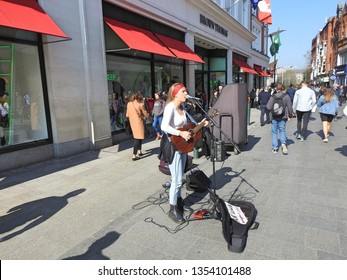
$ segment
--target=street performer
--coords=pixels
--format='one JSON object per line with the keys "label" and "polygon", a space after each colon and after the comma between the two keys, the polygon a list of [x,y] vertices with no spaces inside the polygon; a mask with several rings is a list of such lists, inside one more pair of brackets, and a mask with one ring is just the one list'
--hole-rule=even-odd
{"label": "street performer", "polygon": [[[187,92],[186,88],[183,84],[175,83],[169,88],[167,102],[165,107],[161,126],[161,130],[170,135],[181,137],[186,141],[190,140],[192,136],[190,132],[191,131],[179,130],[188,124],[187,113],[182,106],[186,100]],[[183,216],[184,212],[183,200],[181,196],[182,181],[184,173],[184,170],[187,159],[187,153],[177,150],[174,153],[173,159],[171,163],[169,163],[169,167],[171,175],[171,183],[169,195],[170,209],[169,216],[175,223],[182,223],[186,221]],[[208,121],[204,118],[200,123],[204,122],[204,126],[208,126]]]}

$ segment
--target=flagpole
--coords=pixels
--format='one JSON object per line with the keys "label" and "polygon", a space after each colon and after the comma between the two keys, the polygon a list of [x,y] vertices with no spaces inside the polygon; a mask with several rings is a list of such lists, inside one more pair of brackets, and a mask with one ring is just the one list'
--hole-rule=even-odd
{"label": "flagpole", "polygon": [[276,63],[277,65],[276,60],[276,53],[274,56],[274,73],[273,80],[275,85],[276,81],[276,68],[277,67]]}
{"label": "flagpole", "polygon": [[[276,81],[276,65],[277,67],[276,59],[276,55],[278,51],[278,48],[277,51],[274,52],[274,70],[273,81],[274,85]],[[273,36],[277,35],[286,30],[282,30],[278,29],[278,31],[272,33],[267,35],[267,37],[270,37],[271,42],[271,46],[272,46],[274,42],[273,41]]]}

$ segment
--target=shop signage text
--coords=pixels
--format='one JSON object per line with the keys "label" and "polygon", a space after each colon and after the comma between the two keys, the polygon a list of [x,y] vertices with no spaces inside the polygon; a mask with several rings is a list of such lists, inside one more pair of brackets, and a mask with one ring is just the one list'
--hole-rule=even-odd
{"label": "shop signage text", "polygon": [[222,27],[210,19],[201,14],[200,15],[200,23],[205,25],[212,29],[213,29],[217,32],[225,36],[226,37],[228,37],[228,30]]}

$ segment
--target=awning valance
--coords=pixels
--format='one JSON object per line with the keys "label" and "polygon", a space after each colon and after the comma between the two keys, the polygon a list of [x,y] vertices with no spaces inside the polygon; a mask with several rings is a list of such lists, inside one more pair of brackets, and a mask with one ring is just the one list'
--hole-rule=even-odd
{"label": "awning valance", "polygon": [[0,0],[0,26],[18,29],[64,38],[69,38],[56,24],[50,17],[39,5],[35,0]]}
{"label": "awning valance", "polygon": [[256,72],[260,73],[258,74],[265,77],[269,77],[269,74],[263,70],[261,66],[255,65],[254,64],[254,70],[255,68]]}
{"label": "awning valance", "polygon": [[181,59],[195,61],[201,63],[205,62],[196,54],[183,42],[152,32],[148,30],[125,23],[121,22],[117,20],[106,17],[103,18],[107,24],[121,39],[130,49],[172,57],[176,57]]}
{"label": "awning valance", "polygon": [[194,61],[200,63],[205,63],[202,59],[187,46],[184,42],[162,35],[155,33],[155,34],[175,55],[177,57],[181,59],[186,60]]}
{"label": "awning valance", "polygon": [[253,74],[257,74],[258,76],[258,73],[249,65],[245,62],[235,59],[233,59],[233,61],[236,65],[240,67],[240,69],[244,71],[245,72],[251,73]]}
{"label": "awning valance", "polygon": [[107,17],[103,17],[105,21],[112,30],[125,42],[127,46],[131,49],[147,52],[158,54],[166,56],[175,57],[167,47],[151,32],[147,30],[130,25]]}

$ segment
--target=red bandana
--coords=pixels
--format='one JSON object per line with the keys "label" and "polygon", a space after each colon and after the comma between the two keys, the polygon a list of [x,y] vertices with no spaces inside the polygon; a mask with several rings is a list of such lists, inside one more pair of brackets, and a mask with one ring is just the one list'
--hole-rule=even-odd
{"label": "red bandana", "polygon": [[175,97],[180,90],[184,87],[186,87],[182,84],[179,84],[175,86],[172,93],[173,97]]}

